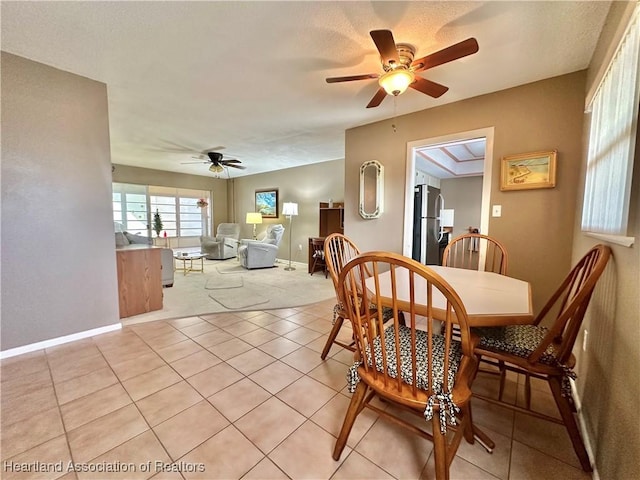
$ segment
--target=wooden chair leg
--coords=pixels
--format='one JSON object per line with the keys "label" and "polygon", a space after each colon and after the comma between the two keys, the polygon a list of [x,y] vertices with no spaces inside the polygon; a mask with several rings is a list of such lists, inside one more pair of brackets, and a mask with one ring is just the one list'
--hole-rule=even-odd
{"label": "wooden chair leg", "polygon": [[344,320],[343,316],[338,316],[333,326],[322,352],[321,357],[322,360],[326,359],[327,356],[343,324]]}
{"label": "wooden chair leg", "polygon": [[474,438],[473,423],[470,401],[465,406],[461,408],[463,417],[462,422],[464,422],[464,437],[467,442],[471,444],[475,443],[474,442]]}
{"label": "wooden chair leg", "polygon": [[443,435],[440,430],[440,420],[438,412],[434,412],[432,423],[434,450],[434,454],[435,474],[436,480],[449,480],[449,463],[447,457],[447,444],[446,435]]}
{"label": "wooden chair leg", "polygon": [[578,427],[573,414],[569,401],[562,394],[561,379],[554,377],[549,377],[548,381],[554,398],[558,407],[560,413],[573,445],[574,449],[584,471],[591,472],[592,468]]}
{"label": "wooden chair leg", "polygon": [[333,455],[334,460],[338,461],[345,446],[350,433],[357,416],[363,408],[363,404],[365,400],[365,395],[367,391],[367,386],[363,381],[359,382],[353,395],[344,419],[343,424],[335,445]]}
{"label": "wooden chair leg", "polygon": [[500,360],[498,361],[499,367],[500,380],[499,389],[499,393],[498,398],[501,402],[504,393],[504,389],[506,381],[506,368],[504,362],[505,361]]}

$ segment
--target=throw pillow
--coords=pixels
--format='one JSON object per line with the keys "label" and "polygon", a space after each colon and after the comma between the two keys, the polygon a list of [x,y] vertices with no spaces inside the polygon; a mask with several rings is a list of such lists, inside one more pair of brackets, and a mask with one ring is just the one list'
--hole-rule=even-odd
{"label": "throw pillow", "polygon": [[152,240],[151,238],[140,235],[132,234],[128,232],[124,232],[124,234],[128,240],[131,244],[145,244],[150,245],[152,244]]}
{"label": "throw pillow", "polygon": [[115,241],[116,247],[122,247],[130,244],[130,243],[126,236],[121,232],[115,232]]}

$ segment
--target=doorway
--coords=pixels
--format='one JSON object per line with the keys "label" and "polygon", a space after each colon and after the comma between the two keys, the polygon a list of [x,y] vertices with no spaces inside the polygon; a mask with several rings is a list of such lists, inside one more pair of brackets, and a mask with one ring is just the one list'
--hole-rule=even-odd
{"label": "doorway", "polygon": [[[469,131],[455,133],[449,135],[407,142],[406,178],[403,243],[403,255],[411,257],[413,252],[414,234],[414,204],[417,168],[420,152],[426,149],[460,144],[478,139],[484,139],[485,150],[483,163],[481,167],[482,177],[482,193],[479,228],[481,233],[488,234],[490,209],[491,177],[493,152],[494,128],[491,127]],[[468,176],[468,172],[455,172],[456,166],[452,163],[449,167],[441,165],[443,169],[449,170],[453,175]]]}

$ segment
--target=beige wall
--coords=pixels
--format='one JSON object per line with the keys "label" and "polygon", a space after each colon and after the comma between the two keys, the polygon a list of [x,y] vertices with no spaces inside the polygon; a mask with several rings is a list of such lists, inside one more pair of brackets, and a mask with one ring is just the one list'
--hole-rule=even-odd
{"label": "beige wall", "polygon": [[111,176],[107,92],[106,85],[16,56],[2,52],[2,160],[1,171],[2,193],[2,303],[2,351],[33,343],[119,323],[116,268],[111,201]]}
{"label": "beige wall", "polygon": [[[640,247],[640,134],[638,131],[634,167],[628,235],[635,237],[635,244],[630,248],[612,244],[613,258],[596,288],[583,325],[589,332],[586,351],[582,351],[582,333],[578,339],[574,351],[577,357],[578,388],[582,401],[583,414],[596,459],[596,466],[601,479],[628,479],[640,477],[640,411],[635,403],[640,396]],[[614,2],[588,72],[589,83],[586,88],[591,89],[601,67],[607,63],[607,54],[616,41],[620,25],[626,25],[633,3]],[[586,161],[586,153],[582,158],[577,200],[577,212],[574,225],[573,260],[574,264],[589,248],[600,242],[585,235],[580,231],[580,223]],[[585,143],[589,126],[586,117]]]}
{"label": "beige wall", "polygon": [[[113,182],[191,189],[209,191],[212,199],[211,205],[212,211],[211,225],[209,225],[209,232],[215,232],[218,224],[231,221],[232,212],[228,196],[228,184],[227,180],[213,177],[185,174],[120,165],[114,165]],[[199,239],[190,239],[179,244],[175,240],[171,247],[199,245]]]}
{"label": "beige wall", "polygon": [[[346,188],[345,233],[354,239],[362,249],[382,249],[401,253],[404,212],[406,150],[407,142],[489,127],[495,127],[492,173],[491,204],[502,204],[502,217],[490,219],[488,233],[501,241],[508,249],[510,275],[532,282],[534,309],[538,310],[570,268],[576,196],[581,158],[584,93],[586,72],[582,71],[478,97],[380,122],[351,129],[346,132],[345,185],[357,185],[359,167],[364,161],[377,159],[385,166],[385,212],[380,219],[365,220],[357,214],[358,188]],[[500,158],[504,155],[558,149],[557,187],[553,189],[501,192],[499,188]],[[416,92],[409,92],[397,100],[408,102]],[[392,122],[398,126],[395,133],[391,126]]]}
{"label": "beige wall", "polygon": [[[246,213],[255,211],[255,189],[277,188],[279,192],[279,217],[275,219],[264,219],[264,223],[256,228],[259,235],[269,224],[282,223],[287,228],[279,249],[278,258],[287,260],[289,256],[289,221],[281,214],[283,202],[298,202],[299,215],[293,218],[292,261],[307,262],[308,254],[308,238],[319,235],[319,202],[327,202],[331,199],[336,202],[344,201],[344,160],[336,160],[271,172],[241,177],[233,180],[229,187],[233,192],[232,194],[236,221],[241,224],[241,238],[251,238],[252,227],[244,223]],[[302,244],[302,250],[297,249]]]}
{"label": "beige wall", "polygon": [[442,179],[440,183],[441,193],[445,199],[445,207],[448,209],[454,209],[454,226],[451,238],[468,232],[468,227],[480,228],[481,209],[483,176],[475,176],[447,179]]}

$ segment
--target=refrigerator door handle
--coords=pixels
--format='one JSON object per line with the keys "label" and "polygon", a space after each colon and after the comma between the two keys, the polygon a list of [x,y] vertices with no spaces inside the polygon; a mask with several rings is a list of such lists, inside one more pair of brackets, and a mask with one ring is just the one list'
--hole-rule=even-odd
{"label": "refrigerator door handle", "polygon": [[444,197],[439,193],[437,197],[435,202],[436,214],[436,223],[437,241],[439,242],[443,239],[444,231],[442,227],[440,213],[443,208],[444,210]]}

